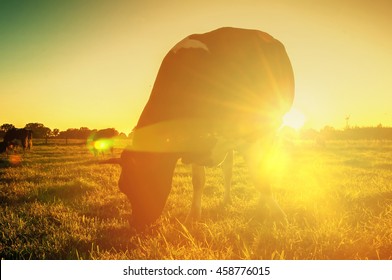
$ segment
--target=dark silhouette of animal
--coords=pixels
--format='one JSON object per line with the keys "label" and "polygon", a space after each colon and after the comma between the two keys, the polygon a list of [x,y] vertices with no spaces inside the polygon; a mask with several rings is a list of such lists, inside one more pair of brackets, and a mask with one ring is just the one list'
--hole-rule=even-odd
{"label": "dark silhouette of animal", "polygon": [[23,149],[24,150],[28,149],[29,151],[32,147],[32,131],[24,128],[21,129],[13,128],[6,132],[4,136],[3,143],[0,144],[0,152],[3,152],[12,147],[13,148],[18,145],[21,145]]}
{"label": "dark silhouette of animal", "polygon": [[271,216],[285,219],[285,215],[272,196],[265,155],[271,147],[276,130],[280,126],[283,116],[291,107],[294,96],[294,79],[292,67],[283,44],[268,34],[257,30],[230,28],[222,28],[203,34],[193,34],[182,40],[167,53],[159,70],[149,99],[134,130],[132,144],[122,152],[121,158],[108,160],[105,162],[121,164],[122,170],[119,181],[119,189],[128,196],[132,206],[131,225],[137,229],[142,229],[153,222],[161,215],[171,188],[173,174],[177,160],[192,164],[194,193],[191,209],[187,219],[199,219],[201,210],[201,197],[205,179],[204,166],[217,165],[223,161],[227,188],[230,184],[232,160],[232,151],[237,150],[244,158],[248,165],[251,177],[256,187],[261,193],[260,204],[270,211]]}
{"label": "dark silhouette of animal", "polygon": [[7,146],[5,142],[0,142],[0,154],[6,152],[7,148]]}

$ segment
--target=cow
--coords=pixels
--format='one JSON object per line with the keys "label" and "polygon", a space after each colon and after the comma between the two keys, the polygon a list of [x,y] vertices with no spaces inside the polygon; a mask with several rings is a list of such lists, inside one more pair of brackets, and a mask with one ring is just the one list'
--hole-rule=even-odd
{"label": "cow", "polygon": [[5,133],[2,146],[2,150],[4,150],[4,151],[9,147],[14,147],[20,144],[25,152],[26,149],[30,150],[32,147],[32,131],[24,128],[19,129],[15,128],[12,128]]}
{"label": "cow", "polygon": [[[269,173],[266,155],[272,146],[275,133],[281,124],[283,115],[290,109],[294,98],[294,76],[292,66],[283,44],[268,34],[257,30],[225,27],[207,33],[190,35],[174,46],[163,59],[148,101],[141,114],[133,133],[132,145],[123,150],[120,158],[113,158],[105,162],[119,164],[122,168],[118,184],[121,191],[127,195],[132,207],[131,225],[138,230],[142,229],[156,221],[162,213],[171,189],[172,179],[176,164],[179,159],[192,165],[193,198],[188,220],[196,220],[200,218],[201,208],[201,197],[205,179],[204,167],[216,165],[222,162],[226,176],[225,185],[230,186],[232,159],[232,151],[235,150],[244,157],[254,184],[261,194],[260,204],[270,211],[271,216],[285,220],[285,214],[273,197],[269,180]],[[225,200],[230,199],[227,191]]]}
{"label": "cow", "polygon": [[7,151],[7,146],[5,142],[0,142],[0,154],[1,154]]}

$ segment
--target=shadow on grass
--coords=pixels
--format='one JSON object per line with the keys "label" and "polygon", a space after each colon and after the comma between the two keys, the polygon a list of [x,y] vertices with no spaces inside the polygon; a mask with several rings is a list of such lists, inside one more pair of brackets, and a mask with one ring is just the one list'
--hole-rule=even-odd
{"label": "shadow on grass", "polygon": [[36,200],[44,203],[51,202],[57,199],[64,201],[72,201],[88,192],[88,188],[84,186],[77,182],[70,182],[59,185],[53,185],[49,187],[45,188],[39,189],[36,196]]}

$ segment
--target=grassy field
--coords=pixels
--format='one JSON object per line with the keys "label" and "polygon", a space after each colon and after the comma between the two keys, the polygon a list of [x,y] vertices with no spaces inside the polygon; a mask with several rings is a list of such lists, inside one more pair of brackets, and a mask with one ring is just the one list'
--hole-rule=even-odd
{"label": "grassy field", "polygon": [[[219,206],[224,194],[220,167],[207,169],[207,180],[204,192],[202,221],[188,226],[183,224],[190,205],[192,193],[190,167],[179,163],[174,176],[172,191],[161,219],[145,233],[135,233],[129,228],[128,219],[131,213],[130,205],[117,186],[120,170],[118,166],[100,165],[83,143],[66,143],[60,142],[36,143],[31,152],[10,157],[15,166],[8,165],[6,155],[0,155],[0,255],[2,259],[392,259],[392,142],[341,142],[329,143],[324,147],[319,147],[312,143],[291,143],[280,146],[275,155],[273,186],[275,197],[287,214],[289,224],[284,227],[257,218],[257,202],[259,195],[248,179],[247,171],[241,158],[236,154],[232,190],[233,203],[225,207]],[[118,143],[114,153],[119,154],[126,142]]]}

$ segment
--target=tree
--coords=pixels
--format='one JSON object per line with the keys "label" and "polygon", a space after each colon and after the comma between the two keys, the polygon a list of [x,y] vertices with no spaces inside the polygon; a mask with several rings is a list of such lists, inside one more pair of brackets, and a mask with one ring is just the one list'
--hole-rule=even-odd
{"label": "tree", "polygon": [[323,129],[320,130],[320,135],[326,140],[330,140],[336,137],[336,131],[334,127],[326,125]]}
{"label": "tree", "polygon": [[345,129],[349,129],[350,127],[349,123],[351,116],[352,115],[346,115],[345,120],[346,121],[346,125]]}
{"label": "tree", "polygon": [[60,131],[60,130],[56,128],[54,129],[53,129],[52,133],[54,137],[57,137],[59,135]]}
{"label": "tree", "polygon": [[85,127],[81,127],[79,130],[78,134],[78,138],[85,139],[87,139],[90,135],[92,132],[89,128]]}
{"label": "tree", "polygon": [[6,132],[11,129],[14,129],[15,127],[14,125],[10,124],[3,124],[2,126],[1,124],[0,130]]}
{"label": "tree", "polygon": [[28,123],[30,124],[26,124],[25,128],[31,130],[32,130],[34,139],[35,138],[47,138],[49,137],[51,133],[51,129],[44,126],[43,124],[39,123]]}
{"label": "tree", "polygon": [[97,132],[93,135],[94,139],[103,138],[110,138],[118,136],[119,134],[117,130],[113,128],[105,128],[107,129],[103,129],[96,131]]}
{"label": "tree", "polygon": [[122,139],[126,139],[127,137],[125,133],[121,132],[122,133],[119,133],[118,137]]}
{"label": "tree", "polygon": [[14,125],[10,124],[4,124],[0,126],[0,138],[4,138],[4,136],[8,130],[15,128]]}

